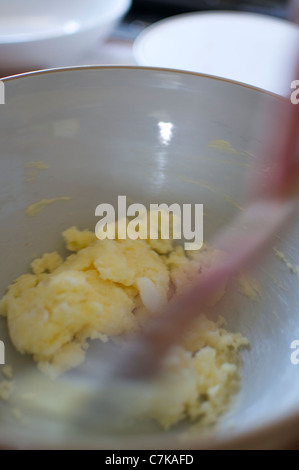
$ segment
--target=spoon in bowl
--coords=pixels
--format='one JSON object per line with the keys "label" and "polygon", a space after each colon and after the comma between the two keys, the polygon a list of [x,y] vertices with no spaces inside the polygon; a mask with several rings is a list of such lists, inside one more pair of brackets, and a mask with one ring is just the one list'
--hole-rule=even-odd
{"label": "spoon in bowl", "polygon": [[84,423],[90,427],[92,423],[98,426],[100,421],[105,426],[124,410],[129,410],[134,407],[134,402],[145,390],[149,380],[157,375],[164,358],[172,347],[179,343],[183,335],[202,311],[202,306],[208,302],[223,283],[231,280],[240,269],[252,262],[256,262],[275,234],[291,220],[299,209],[299,151],[298,147],[299,125],[299,105],[292,104],[290,100],[277,98],[269,114],[274,120],[266,134],[267,147],[260,157],[260,163],[250,183],[251,189],[247,208],[239,215],[212,240],[209,245],[219,250],[221,254],[207,272],[198,280],[190,284],[183,294],[169,302],[164,311],[148,324],[143,333],[122,348],[121,354],[115,356],[111,355],[104,378],[98,379],[97,384],[101,386],[101,393],[96,394],[89,403],[88,408],[80,418],[80,424]]}

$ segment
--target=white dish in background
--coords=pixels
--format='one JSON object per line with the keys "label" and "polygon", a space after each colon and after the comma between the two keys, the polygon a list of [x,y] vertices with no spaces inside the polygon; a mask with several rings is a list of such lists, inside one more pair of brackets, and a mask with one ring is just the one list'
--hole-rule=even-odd
{"label": "white dish in background", "polygon": [[299,41],[299,27],[287,21],[254,13],[228,12],[209,12],[207,13],[195,13],[179,15],[156,23],[145,30],[139,35],[134,44],[134,53],[135,59],[139,65],[164,67],[192,71],[234,80],[270,91],[279,94],[285,95],[289,92],[285,85],[287,73],[290,83],[293,78],[290,63],[296,52],[295,43]]}
{"label": "white dish in background", "polygon": [[17,0],[1,0],[0,35],[0,68],[11,73],[20,71],[60,66],[72,65],[98,41],[106,38],[131,5],[131,0],[54,0],[50,2],[43,0],[28,0],[24,3]]}

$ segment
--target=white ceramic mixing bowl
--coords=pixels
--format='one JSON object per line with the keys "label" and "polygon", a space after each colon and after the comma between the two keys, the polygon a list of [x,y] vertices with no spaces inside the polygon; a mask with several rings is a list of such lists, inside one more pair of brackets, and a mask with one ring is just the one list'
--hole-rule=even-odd
{"label": "white ceramic mixing bowl", "polygon": [[[280,98],[248,86],[195,74],[158,69],[119,67],[89,67],[39,72],[10,78],[4,81],[6,90],[6,105],[0,105],[0,154],[1,240],[0,295],[4,293],[9,283],[27,270],[33,257],[62,247],[61,231],[72,225],[94,229],[96,223],[95,208],[101,202],[116,203],[117,195],[126,195],[132,200],[145,204],[158,202],[203,203],[205,213],[204,240],[240,210],[247,175],[256,160],[255,154],[257,145],[256,122],[265,118],[263,105]],[[149,431],[143,435],[109,436],[89,434],[73,426],[70,420],[73,410],[68,398],[68,389],[66,383],[51,382],[37,370],[31,358],[18,354],[10,343],[5,319],[0,318],[0,339],[5,343],[7,363],[13,365],[17,393],[10,403],[0,402],[1,435],[0,445],[16,447],[133,448],[267,447],[282,446],[296,434],[299,414],[299,366],[292,365],[290,343],[299,338],[299,300],[298,277],[270,248],[268,263],[258,267],[255,275],[261,286],[261,294],[255,302],[236,292],[227,297],[220,312],[227,317],[229,326],[234,331],[239,331],[249,338],[252,349],[244,351],[241,390],[229,414],[222,419],[213,436],[191,435],[183,440],[178,429],[167,433]],[[299,226],[297,222],[283,237],[276,237],[274,244],[294,267],[299,264],[298,238]],[[28,217],[25,212],[27,206],[39,200],[67,195],[71,199],[51,205],[35,217]],[[22,426],[11,414],[11,406],[27,413],[23,396],[33,392],[36,398],[27,423]],[[30,182],[25,181],[29,173],[24,166],[27,162],[44,160],[49,167]],[[172,135],[167,140],[161,137],[162,123],[172,123]],[[48,404],[43,400],[48,393]]]}

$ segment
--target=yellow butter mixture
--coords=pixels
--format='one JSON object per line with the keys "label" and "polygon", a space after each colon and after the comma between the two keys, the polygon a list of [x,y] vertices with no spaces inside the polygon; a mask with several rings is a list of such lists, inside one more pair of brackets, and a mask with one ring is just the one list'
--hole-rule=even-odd
{"label": "yellow butter mixture", "polygon": [[[56,252],[45,254],[31,263],[31,273],[23,274],[10,286],[0,303],[0,313],[6,317],[12,343],[21,354],[31,354],[41,370],[53,375],[62,373],[84,362],[89,339],[98,339],[106,343],[109,339],[126,338],[141,331],[148,318],[157,315],[170,298],[176,295],[196,276],[200,277],[209,267],[218,254],[206,248],[187,256],[181,247],[174,248],[170,240],[98,240],[93,232],[72,227],[62,233],[67,248],[71,253],[65,260]],[[248,342],[241,334],[228,332],[224,327],[223,319],[214,322],[201,313],[196,323],[185,335],[181,343],[171,353],[167,361],[168,379],[161,389],[161,398],[154,403],[150,415],[166,429],[185,419],[200,420],[204,423],[211,423],[227,408],[232,394],[237,390],[239,381],[238,350]],[[215,303],[224,293],[225,285],[214,299]]]}

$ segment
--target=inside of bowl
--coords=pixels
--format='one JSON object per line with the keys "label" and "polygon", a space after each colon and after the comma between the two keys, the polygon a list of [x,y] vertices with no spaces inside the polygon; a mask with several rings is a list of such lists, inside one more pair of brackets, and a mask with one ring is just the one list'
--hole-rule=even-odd
{"label": "inside of bowl", "polygon": [[[256,151],[261,138],[256,131],[265,116],[265,105],[276,98],[251,88],[207,77],[155,69],[115,68],[78,68],[77,69],[33,74],[6,81],[6,104],[0,108],[1,157],[0,161],[1,233],[1,259],[0,292],[1,296],[13,280],[28,270],[33,257],[55,250],[64,254],[61,232],[72,225],[93,230],[97,221],[94,209],[102,202],[116,205],[118,195],[126,195],[128,200],[148,205],[152,203],[202,203],[204,207],[204,242],[242,208],[246,179],[257,158]],[[253,300],[234,290],[221,304],[221,314],[225,316],[231,330],[240,332],[248,338],[251,346],[243,352],[241,390],[230,411],[213,431],[217,437],[239,434],[298,410],[299,382],[297,369],[291,362],[291,342],[299,338],[298,309],[298,278],[296,267],[299,263],[297,245],[299,226],[295,222],[286,232],[277,235],[266,256],[256,268],[254,276],[259,285],[259,295]],[[87,442],[99,446],[112,444],[107,437],[84,432],[74,425],[71,417],[80,397],[80,388],[67,379],[52,381],[40,373],[30,357],[18,354],[10,342],[5,319],[0,317],[0,338],[5,344],[6,362],[13,366],[16,392],[10,403],[0,402],[0,411],[3,433],[2,444],[19,445],[35,442],[46,443],[50,446]],[[48,206],[35,217],[26,216],[26,208],[41,199],[59,197],[70,198]],[[27,162],[43,161],[49,166],[32,181],[28,181]],[[168,433],[150,429],[144,431],[160,447],[166,442]],[[181,429],[171,431],[171,443],[180,442]],[[134,442],[142,437],[131,432]],[[164,128],[172,130],[166,139]]]}

